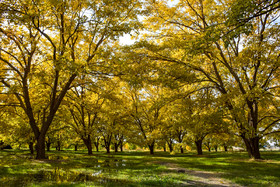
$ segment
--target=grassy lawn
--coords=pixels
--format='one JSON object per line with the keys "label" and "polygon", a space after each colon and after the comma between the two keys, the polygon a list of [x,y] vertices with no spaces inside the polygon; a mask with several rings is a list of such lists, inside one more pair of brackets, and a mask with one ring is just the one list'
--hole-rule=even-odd
{"label": "grassy lawn", "polygon": [[170,155],[169,153],[159,152],[152,156],[145,152],[133,152],[115,153],[107,154],[103,152],[95,153],[91,156],[87,156],[85,151],[60,151],[52,151],[47,153],[49,160],[34,160],[32,156],[26,151],[14,151],[0,151],[1,166],[0,171],[0,186],[228,186],[232,185],[249,186],[280,186],[280,152],[262,152],[262,156],[265,160],[256,161],[248,159],[247,153],[206,153],[202,156],[198,156],[193,153]]}

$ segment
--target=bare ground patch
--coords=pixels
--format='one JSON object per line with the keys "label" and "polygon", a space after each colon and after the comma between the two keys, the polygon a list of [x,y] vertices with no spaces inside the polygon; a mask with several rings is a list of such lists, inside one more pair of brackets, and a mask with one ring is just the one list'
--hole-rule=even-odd
{"label": "bare ground patch", "polygon": [[[221,174],[219,173],[204,171],[195,170],[191,170],[184,168],[180,167],[176,164],[175,163],[161,162],[153,162],[157,164],[166,166],[168,170],[173,171],[171,172],[183,173],[188,175],[194,177],[195,180],[186,181],[182,181],[182,185],[191,186],[202,186],[229,187],[241,187],[240,185],[233,183],[227,179],[221,178]],[[164,173],[162,174],[164,175],[168,175],[168,172]]]}

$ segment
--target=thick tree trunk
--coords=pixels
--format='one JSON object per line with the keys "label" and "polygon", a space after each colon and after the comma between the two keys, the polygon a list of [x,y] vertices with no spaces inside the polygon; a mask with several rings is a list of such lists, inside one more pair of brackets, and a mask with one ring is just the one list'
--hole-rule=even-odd
{"label": "thick tree trunk", "polygon": [[86,145],[88,150],[88,155],[92,155],[92,147],[91,142],[92,141],[88,140],[88,144]]}
{"label": "thick tree trunk", "polygon": [[88,150],[88,155],[92,155],[93,154],[92,149],[92,145],[90,135],[88,135],[88,136],[85,140],[85,138],[82,139]]}
{"label": "thick tree trunk", "polygon": [[195,141],[195,142],[197,150],[197,154],[200,155],[202,155],[203,154],[202,149],[202,140],[199,140]]}
{"label": "thick tree trunk", "polygon": [[254,132],[250,131],[251,133],[249,136],[244,134],[240,137],[242,137],[247,149],[248,154],[250,158],[259,159],[261,159],[259,148],[259,142],[260,138],[257,136],[258,122],[258,102],[255,100],[252,101],[247,101],[247,104],[250,110],[249,114],[248,115],[248,123],[251,128],[253,131]]}
{"label": "thick tree trunk", "polygon": [[75,144],[75,149],[73,150],[77,151],[78,149],[78,144]]}
{"label": "thick tree trunk", "polygon": [[259,137],[247,138],[245,136],[241,136],[243,139],[244,143],[245,143],[248,154],[249,157],[255,159],[261,159],[261,157],[259,149]]}
{"label": "thick tree trunk", "polygon": [[163,146],[164,152],[166,152],[166,146],[165,145]]}
{"label": "thick tree trunk", "polygon": [[119,144],[118,143],[114,143],[114,148],[115,152],[119,152],[118,151]]}
{"label": "thick tree trunk", "polygon": [[34,151],[33,142],[29,142],[29,149],[31,154],[34,154]]}
{"label": "thick tree trunk", "polygon": [[92,149],[91,141],[89,139],[89,142],[87,146],[88,151],[88,155],[92,155],[93,154]]}
{"label": "thick tree trunk", "polygon": [[44,136],[41,134],[38,139],[37,141],[36,148],[37,156],[36,154],[36,159],[44,159],[46,158],[45,153],[45,136]]}
{"label": "thick tree trunk", "polygon": [[154,142],[152,143],[149,145],[148,145],[150,152],[150,154],[154,154]]}
{"label": "thick tree trunk", "polygon": [[224,151],[227,152],[228,150],[228,149],[227,145],[224,145]]}
{"label": "thick tree trunk", "polygon": [[107,145],[105,146],[106,150],[106,153],[110,153],[110,144],[109,146]]}

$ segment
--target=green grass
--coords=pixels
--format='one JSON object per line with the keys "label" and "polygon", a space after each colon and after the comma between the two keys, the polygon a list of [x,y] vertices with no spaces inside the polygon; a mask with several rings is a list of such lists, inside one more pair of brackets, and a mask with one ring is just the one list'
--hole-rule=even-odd
{"label": "green grass", "polygon": [[155,155],[151,155],[147,152],[128,152],[107,154],[103,152],[95,153],[91,156],[86,155],[86,151],[80,151],[76,152],[72,151],[53,151],[46,153],[51,160],[34,160],[32,156],[26,151],[0,151],[0,164],[0,186],[223,186],[220,180],[213,184],[213,177],[231,183],[238,184],[242,186],[280,186],[280,152],[262,152],[262,157],[265,159],[257,161],[248,159],[247,153],[206,153],[202,156],[198,156],[193,153],[171,155],[163,152],[156,152]]}

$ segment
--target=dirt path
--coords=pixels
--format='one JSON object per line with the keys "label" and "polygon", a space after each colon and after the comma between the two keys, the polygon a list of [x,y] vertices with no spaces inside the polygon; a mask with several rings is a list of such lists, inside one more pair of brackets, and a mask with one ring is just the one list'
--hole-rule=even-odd
{"label": "dirt path", "polygon": [[183,168],[179,167],[177,164],[171,163],[161,163],[163,162],[159,163],[158,164],[166,166],[168,170],[174,171],[180,173],[184,173],[193,177],[194,177],[194,180],[190,180],[182,181],[182,185],[185,186],[202,186],[221,187],[241,187],[240,185],[232,183],[231,181],[221,178],[219,173],[211,172],[204,171],[190,170]]}

